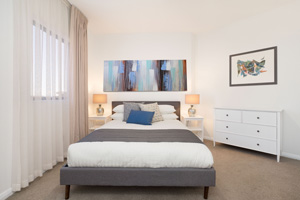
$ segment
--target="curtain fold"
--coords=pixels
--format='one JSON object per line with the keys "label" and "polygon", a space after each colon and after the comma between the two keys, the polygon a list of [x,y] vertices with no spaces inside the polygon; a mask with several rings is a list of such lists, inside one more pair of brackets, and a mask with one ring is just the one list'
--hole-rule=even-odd
{"label": "curtain fold", "polygon": [[18,191],[25,187],[38,176],[42,176],[43,172],[50,169],[58,162],[62,162],[66,154],[69,143],[69,110],[68,81],[68,60],[69,26],[70,10],[62,0],[14,0],[14,55],[13,82],[14,80],[13,93],[14,105],[13,112],[15,120],[13,130],[13,148],[12,179],[12,187],[13,191]]}
{"label": "curtain fold", "polygon": [[87,38],[87,28],[88,20],[76,7],[72,5],[71,9],[70,28],[70,84],[69,82],[70,90],[70,142],[72,143],[76,142],[88,134],[88,61]]}

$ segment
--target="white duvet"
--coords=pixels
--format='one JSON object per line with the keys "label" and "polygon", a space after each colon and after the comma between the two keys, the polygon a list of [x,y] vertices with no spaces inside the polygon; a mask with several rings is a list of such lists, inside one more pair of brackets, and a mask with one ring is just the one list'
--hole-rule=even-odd
{"label": "white duvet", "polygon": [[[155,143],[149,142],[84,142],[80,143],[76,143],[69,146],[68,153],[68,165],[71,167],[148,167],[152,168],[173,167],[210,168],[213,164],[213,158],[211,152],[205,145],[198,143],[163,142]],[[127,124],[124,122],[115,120],[108,123],[100,128],[107,129],[107,128],[122,129],[187,129],[179,120],[171,120],[155,123],[151,126],[147,126],[132,124]]]}

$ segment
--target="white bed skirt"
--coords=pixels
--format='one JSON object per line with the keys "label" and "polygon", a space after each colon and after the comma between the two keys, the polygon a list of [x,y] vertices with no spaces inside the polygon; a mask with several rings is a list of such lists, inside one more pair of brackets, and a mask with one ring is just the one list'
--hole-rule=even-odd
{"label": "white bed skirt", "polygon": [[185,167],[196,168],[211,168],[213,165],[213,157],[209,149],[205,145],[198,143],[163,142],[158,143],[144,142],[84,142],[80,143],[76,143],[69,146],[68,153],[68,166],[71,167],[139,167],[162,168],[166,167],[173,168],[181,168]]}

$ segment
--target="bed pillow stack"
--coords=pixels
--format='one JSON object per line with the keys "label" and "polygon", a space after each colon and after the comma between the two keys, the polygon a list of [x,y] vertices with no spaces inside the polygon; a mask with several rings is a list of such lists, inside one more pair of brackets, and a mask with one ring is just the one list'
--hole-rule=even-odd
{"label": "bed pillow stack", "polygon": [[159,105],[159,108],[161,113],[164,120],[174,120],[178,119],[178,116],[173,112],[176,112],[175,108],[173,107],[175,106],[169,105]]}
{"label": "bed pillow stack", "polygon": [[123,121],[124,119],[124,105],[120,105],[116,106],[113,110],[113,112],[116,112],[110,117],[114,120],[119,120]]}
{"label": "bed pillow stack", "polygon": [[[155,105],[150,104],[132,103],[125,103],[125,101],[123,105],[119,105],[114,108],[113,110],[114,114],[111,116],[113,120],[117,120],[126,121],[124,116],[125,116],[124,110],[124,104],[126,104],[127,104],[127,109],[126,107],[127,113],[127,120],[133,106],[135,110],[136,109],[142,109],[140,108],[143,107],[143,110],[146,111],[155,112],[157,109],[157,105],[158,107],[158,111],[153,122],[161,121],[166,120],[177,120],[178,118],[178,116],[173,112],[176,112],[174,106],[170,105],[159,105],[156,103],[154,103]],[[138,108],[137,108],[136,104],[140,107]],[[146,105],[150,105],[151,106],[146,106]],[[136,105],[132,105],[133,104],[134,104]]]}

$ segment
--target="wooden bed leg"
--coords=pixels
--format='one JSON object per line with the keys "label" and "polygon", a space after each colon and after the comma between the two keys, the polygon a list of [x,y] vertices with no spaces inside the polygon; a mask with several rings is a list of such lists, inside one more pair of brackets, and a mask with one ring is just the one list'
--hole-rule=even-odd
{"label": "wooden bed leg", "polygon": [[70,191],[70,185],[66,185],[65,188],[65,199],[69,199]]}
{"label": "wooden bed leg", "polygon": [[204,199],[208,199],[208,197],[209,187],[205,186],[207,187],[204,187]]}

